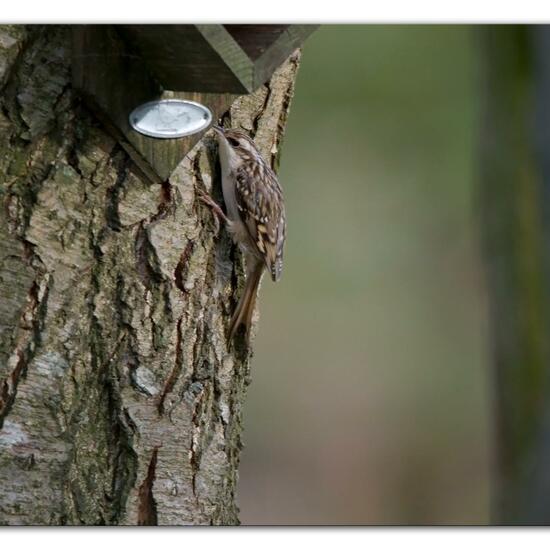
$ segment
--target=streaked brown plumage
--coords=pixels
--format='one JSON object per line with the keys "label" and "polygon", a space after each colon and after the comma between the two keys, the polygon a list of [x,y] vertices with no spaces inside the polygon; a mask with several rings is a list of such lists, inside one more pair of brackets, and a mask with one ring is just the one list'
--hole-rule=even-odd
{"label": "streaked brown plumage", "polygon": [[252,139],[241,131],[214,126],[219,142],[220,161],[222,170],[222,188],[227,212],[226,216],[210,197],[202,197],[226,222],[228,229],[245,254],[247,278],[245,288],[231,320],[228,339],[232,340],[239,326],[244,324],[247,341],[249,337],[251,321],[258,288],[264,269],[267,268],[273,280],[278,281],[281,275],[283,260],[283,251],[286,234],[286,223],[283,194],[276,175],[262,157]]}

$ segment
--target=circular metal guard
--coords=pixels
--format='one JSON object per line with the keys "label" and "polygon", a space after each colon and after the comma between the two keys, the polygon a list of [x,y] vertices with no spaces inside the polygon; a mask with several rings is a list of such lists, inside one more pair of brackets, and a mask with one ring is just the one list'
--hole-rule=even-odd
{"label": "circular metal guard", "polygon": [[132,128],[143,135],[163,139],[173,139],[188,136],[200,132],[208,127],[212,121],[212,115],[209,109],[200,103],[179,99],[164,99],[149,102],[141,105],[132,111],[129,117],[129,121]]}

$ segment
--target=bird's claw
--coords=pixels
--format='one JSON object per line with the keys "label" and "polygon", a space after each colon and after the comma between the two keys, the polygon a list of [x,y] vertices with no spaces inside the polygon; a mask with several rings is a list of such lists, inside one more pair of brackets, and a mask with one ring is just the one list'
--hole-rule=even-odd
{"label": "bird's claw", "polygon": [[210,195],[201,189],[197,188],[197,198],[202,202],[211,208],[215,215],[216,233],[218,233],[220,228],[220,220],[224,221],[226,224],[229,223],[229,220],[225,214],[220,206],[212,199]]}

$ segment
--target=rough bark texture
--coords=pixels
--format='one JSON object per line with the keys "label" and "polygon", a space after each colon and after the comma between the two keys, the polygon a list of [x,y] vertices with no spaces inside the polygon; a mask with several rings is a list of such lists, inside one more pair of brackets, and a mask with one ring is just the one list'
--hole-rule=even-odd
{"label": "rough bark texture", "polygon": [[[167,182],[155,186],[140,178],[123,150],[104,131],[71,90],[69,27],[0,26],[0,199],[3,207],[0,223],[0,524],[234,524],[239,522],[234,498],[241,441],[241,410],[250,373],[250,352],[241,345],[228,353],[225,331],[243,281],[242,256],[222,228],[218,229],[211,212],[196,199],[195,187],[204,187],[220,200],[218,161],[213,139],[208,135],[190,153]],[[296,52],[257,93],[237,99],[228,112],[232,125],[251,131],[264,154],[276,165],[298,63]]]}

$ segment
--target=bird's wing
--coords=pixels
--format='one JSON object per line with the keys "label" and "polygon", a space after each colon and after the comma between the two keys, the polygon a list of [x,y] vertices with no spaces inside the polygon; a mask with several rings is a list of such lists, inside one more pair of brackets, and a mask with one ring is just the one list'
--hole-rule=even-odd
{"label": "bird's wing", "polygon": [[235,172],[236,189],[235,193],[239,212],[259,255],[263,258],[274,281],[279,280],[282,269],[283,247],[286,235],[286,223],[282,192],[281,188],[273,171],[265,165],[255,165],[251,170],[249,166],[243,165]]}

